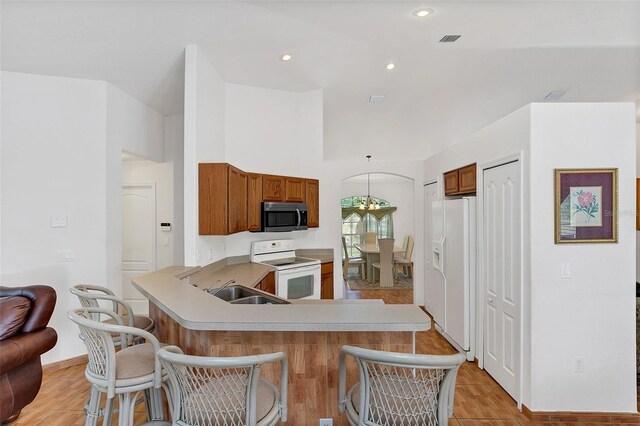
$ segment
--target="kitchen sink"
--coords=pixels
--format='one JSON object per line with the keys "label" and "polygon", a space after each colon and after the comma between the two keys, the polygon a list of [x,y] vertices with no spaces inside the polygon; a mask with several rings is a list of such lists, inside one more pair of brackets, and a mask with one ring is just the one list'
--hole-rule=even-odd
{"label": "kitchen sink", "polygon": [[[225,288],[214,294],[217,297],[228,302],[235,304],[289,304],[290,302],[276,297],[265,294],[262,292],[240,285],[233,285]],[[213,294],[216,291],[212,291]]]}
{"label": "kitchen sink", "polygon": [[271,297],[263,295],[254,295],[256,296],[251,296],[238,299],[232,301],[229,303],[236,304],[290,304],[290,302],[285,300],[274,297]]}

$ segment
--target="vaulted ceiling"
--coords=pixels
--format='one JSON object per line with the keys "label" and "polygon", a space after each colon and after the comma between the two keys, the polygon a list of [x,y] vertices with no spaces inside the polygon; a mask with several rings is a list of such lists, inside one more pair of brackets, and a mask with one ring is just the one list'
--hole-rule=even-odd
{"label": "vaulted ceiling", "polygon": [[[541,101],[551,90],[567,91],[560,101],[640,101],[640,2],[604,1],[499,1],[447,2],[361,1],[228,1],[96,1],[3,1],[1,5],[1,64],[3,70],[104,80],[113,84],[165,115],[183,112],[184,46],[197,43],[224,79],[229,82],[300,92],[321,88],[324,92],[324,158],[360,158],[367,153],[383,159],[424,159],[529,102]],[[438,42],[446,33],[463,36],[453,44]],[[434,10],[428,17],[418,18],[412,13],[423,6]],[[383,103],[368,103],[371,94],[386,96]],[[291,53],[294,59],[286,63],[280,60],[282,53]],[[385,69],[388,62],[397,64],[393,71]]]}

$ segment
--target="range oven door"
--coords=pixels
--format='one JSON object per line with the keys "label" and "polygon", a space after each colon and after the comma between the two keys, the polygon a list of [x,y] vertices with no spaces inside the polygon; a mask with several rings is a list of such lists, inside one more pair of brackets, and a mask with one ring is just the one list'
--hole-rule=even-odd
{"label": "range oven door", "polygon": [[266,202],[262,202],[262,232],[280,232],[287,231],[304,230],[308,229],[307,224],[307,203]]}
{"label": "range oven door", "polygon": [[276,296],[287,299],[320,299],[320,278],[321,272],[320,263],[315,265],[276,271]]}

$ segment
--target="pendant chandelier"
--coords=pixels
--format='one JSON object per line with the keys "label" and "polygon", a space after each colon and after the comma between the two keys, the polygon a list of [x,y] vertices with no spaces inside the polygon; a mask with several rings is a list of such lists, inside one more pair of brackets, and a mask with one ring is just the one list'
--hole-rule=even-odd
{"label": "pendant chandelier", "polygon": [[[370,194],[370,173],[367,173],[367,196],[365,201],[361,201],[359,208],[361,210],[376,210],[380,209],[380,205],[377,203],[375,203]],[[371,154],[366,156],[368,163],[369,163],[371,158]]]}

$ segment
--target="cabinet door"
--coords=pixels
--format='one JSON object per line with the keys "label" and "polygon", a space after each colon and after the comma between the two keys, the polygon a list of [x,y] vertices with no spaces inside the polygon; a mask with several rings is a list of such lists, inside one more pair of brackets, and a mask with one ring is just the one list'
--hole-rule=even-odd
{"label": "cabinet door", "polygon": [[458,170],[454,170],[444,174],[444,185],[445,195],[450,195],[455,194],[459,191],[458,182]]}
{"label": "cabinet door", "polygon": [[220,163],[200,163],[199,166],[199,233],[201,235],[224,235],[227,233],[228,209],[227,199],[228,181],[228,164]]}
{"label": "cabinet door", "polygon": [[463,193],[472,193],[476,192],[476,163],[464,167],[458,170],[458,192]]}
{"label": "cabinet door", "polygon": [[285,201],[290,202],[304,202],[306,197],[305,190],[305,180],[301,178],[285,177]]}
{"label": "cabinet door", "polygon": [[263,187],[263,201],[284,201],[285,197],[285,178],[281,176],[267,175],[262,175]]}
{"label": "cabinet door", "polygon": [[228,166],[228,233],[231,234],[247,230],[247,173],[232,166]]}
{"label": "cabinet door", "polygon": [[306,182],[306,200],[308,209],[307,218],[308,223],[308,227],[319,227],[319,180],[307,179]]}
{"label": "cabinet door", "polygon": [[261,205],[263,193],[263,184],[262,175],[253,173],[247,173],[247,230],[252,231],[259,231],[261,228]]}
{"label": "cabinet door", "polygon": [[269,272],[263,279],[261,282],[261,290],[262,290],[275,295],[276,293],[275,277],[275,273],[273,272]]}
{"label": "cabinet door", "polygon": [[321,299],[334,299],[333,261],[328,263],[323,263],[321,266]]}

